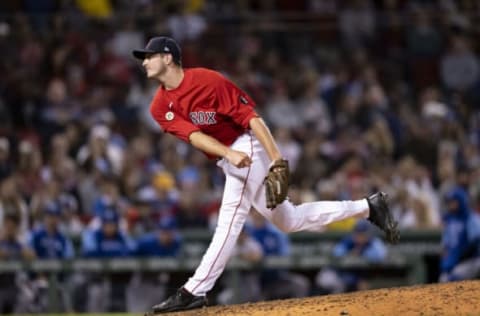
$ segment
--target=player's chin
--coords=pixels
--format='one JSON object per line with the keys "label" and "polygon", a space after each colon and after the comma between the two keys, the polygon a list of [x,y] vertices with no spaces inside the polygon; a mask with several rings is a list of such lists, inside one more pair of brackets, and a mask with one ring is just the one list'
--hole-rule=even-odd
{"label": "player's chin", "polygon": [[155,73],[156,74],[153,70],[146,70],[146,74],[147,78],[151,78],[155,77]]}

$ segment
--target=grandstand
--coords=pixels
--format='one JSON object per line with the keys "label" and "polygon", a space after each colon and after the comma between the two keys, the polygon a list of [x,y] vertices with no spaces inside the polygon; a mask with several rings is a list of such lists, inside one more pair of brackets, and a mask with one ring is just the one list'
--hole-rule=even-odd
{"label": "grandstand", "polygon": [[[340,256],[335,250],[344,239],[355,234],[356,221],[348,220],[328,226],[323,234],[297,233],[289,235],[289,254],[266,256],[259,262],[249,262],[238,257],[232,258],[223,277],[210,294],[212,304],[233,304],[252,300],[241,295],[258,287],[257,301],[286,297],[270,295],[258,276],[275,269],[306,281],[307,296],[480,277],[477,270],[467,275],[456,273],[455,266],[480,261],[480,181],[480,97],[479,22],[480,4],[475,1],[366,0],[242,1],[190,0],[185,1],[125,0],[15,0],[0,2],[0,258],[0,314],[20,313],[115,312],[142,312],[176,290],[195,269],[209,243],[221,200],[224,180],[220,169],[200,152],[162,132],[150,116],[149,107],[157,83],[147,81],[140,65],[130,53],[155,35],[173,36],[183,48],[183,67],[208,67],[219,71],[250,94],[278,142],[281,151],[291,164],[290,200],[295,203],[323,200],[356,200],[380,189],[389,194],[392,209],[402,231],[401,244],[387,246],[380,262],[355,253]],[[111,225],[118,242],[114,251],[104,251],[95,242],[95,233]],[[152,253],[138,245],[154,235],[166,243]],[[342,282],[326,282],[325,275],[333,270]],[[42,241],[51,229],[60,232],[54,240]],[[239,281],[255,280],[251,288],[240,290]],[[369,237],[382,242],[379,232],[371,230]]]}

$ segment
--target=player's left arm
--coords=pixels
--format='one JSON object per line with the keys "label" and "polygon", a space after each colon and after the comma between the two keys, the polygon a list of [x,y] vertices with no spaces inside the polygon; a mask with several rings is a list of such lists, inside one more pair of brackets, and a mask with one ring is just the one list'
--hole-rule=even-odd
{"label": "player's left arm", "polygon": [[260,117],[252,117],[249,122],[249,126],[266,151],[271,161],[268,171],[264,181],[265,185],[266,201],[266,207],[273,210],[277,205],[281,203],[286,199],[288,191],[289,173],[288,160],[283,159],[277,145],[269,129]]}
{"label": "player's left arm", "polygon": [[261,117],[254,117],[249,120],[249,125],[251,129],[254,133],[256,137],[260,142],[265,149],[271,161],[276,161],[274,160],[282,159],[280,152],[276,143],[269,129]]}
{"label": "player's left arm", "polygon": [[218,100],[218,112],[232,119],[235,123],[244,128],[250,128],[265,149],[270,159],[273,161],[281,159],[281,155],[273,137],[269,129],[263,121],[254,110],[255,102],[251,99],[249,95],[245,93],[234,84],[222,76],[219,76],[215,82],[216,95]]}

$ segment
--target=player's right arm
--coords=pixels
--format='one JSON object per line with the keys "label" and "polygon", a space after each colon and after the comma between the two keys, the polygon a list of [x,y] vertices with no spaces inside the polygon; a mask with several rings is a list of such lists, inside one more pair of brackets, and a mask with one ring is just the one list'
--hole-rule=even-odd
{"label": "player's right arm", "polygon": [[252,162],[249,156],[245,153],[238,151],[234,150],[223,144],[214,138],[200,131],[194,131],[189,136],[189,142],[196,148],[209,154],[224,158],[230,163],[236,167],[241,168],[249,166]]}
{"label": "player's right arm", "polygon": [[184,141],[189,143],[196,148],[208,154],[226,159],[231,164],[239,168],[245,167],[251,165],[251,160],[247,154],[233,150],[212,137],[202,132],[199,127],[188,121],[177,113],[169,112],[169,108],[160,106],[161,98],[156,96],[152,102],[151,111],[152,116],[165,132],[169,133]]}

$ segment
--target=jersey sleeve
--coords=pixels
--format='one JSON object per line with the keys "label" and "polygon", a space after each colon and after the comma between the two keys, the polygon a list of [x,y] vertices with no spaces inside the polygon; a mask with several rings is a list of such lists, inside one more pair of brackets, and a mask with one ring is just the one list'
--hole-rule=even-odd
{"label": "jersey sleeve", "polygon": [[249,95],[244,92],[234,84],[225,78],[221,76],[216,86],[216,91],[218,103],[217,108],[218,112],[229,117],[237,124],[245,128],[249,128],[249,121],[253,118],[259,116],[254,109],[255,105],[256,105]]}
{"label": "jersey sleeve", "polygon": [[189,138],[190,134],[196,131],[200,131],[200,128],[184,118],[179,114],[173,111],[170,111],[162,108],[158,102],[158,98],[155,98],[152,103],[150,110],[151,114],[154,119],[160,126],[164,131],[171,134],[184,141],[188,143],[190,142]]}

